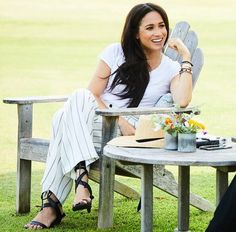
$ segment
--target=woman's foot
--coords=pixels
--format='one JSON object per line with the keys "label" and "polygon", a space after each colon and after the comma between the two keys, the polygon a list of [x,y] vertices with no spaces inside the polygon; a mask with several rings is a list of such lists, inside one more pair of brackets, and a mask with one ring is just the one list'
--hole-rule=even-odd
{"label": "woman's foot", "polygon": [[74,202],[72,208],[73,211],[87,209],[88,212],[90,212],[92,205],[92,199],[94,198],[92,195],[92,191],[88,183],[88,173],[84,164],[84,166],[80,165],[78,165],[78,169],[75,168],[77,178],[75,182],[75,195]]}
{"label": "woman's foot", "polygon": [[48,208],[45,208],[37,214],[35,218],[30,222],[24,226],[25,228],[30,229],[38,229],[49,228],[52,223],[56,218],[56,214],[54,209],[50,207],[46,207]]}
{"label": "woman's foot", "polygon": [[63,212],[62,207],[60,203],[53,193],[46,198],[44,203],[42,205],[41,210],[36,216],[33,220],[24,226],[27,229],[41,229],[53,227],[54,225],[59,224],[61,220],[65,215]]}

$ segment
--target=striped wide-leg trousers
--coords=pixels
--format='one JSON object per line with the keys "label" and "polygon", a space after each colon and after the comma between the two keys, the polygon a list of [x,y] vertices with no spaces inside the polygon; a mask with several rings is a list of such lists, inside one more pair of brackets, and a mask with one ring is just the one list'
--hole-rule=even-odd
{"label": "striped wide-leg trousers", "polygon": [[[101,147],[102,124],[102,120],[101,116],[96,115],[95,111],[98,107],[97,103],[93,95],[89,90],[82,89],[74,92],[69,98],[62,109],[56,112],[52,121],[52,137],[50,141],[49,149],[46,163],[46,167],[42,181],[42,192],[46,193],[49,191],[53,192],[60,202],[63,204],[70,192],[73,184],[73,180],[75,180],[75,173],[74,168],[80,161],[85,161],[87,167],[99,158],[97,151],[100,151]],[[124,118],[132,125],[136,128],[138,118],[133,116],[128,116]],[[119,129],[117,134],[120,134]]]}
{"label": "striped wide-leg trousers", "polygon": [[[90,91],[84,89],[75,91],[69,98],[62,109],[56,112],[52,121],[52,137],[50,141],[49,149],[46,163],[46,167],[42,181],[42,192],[52,191],[62,204],[64,202],[71,190],[75,176],[74,168],[79,162],[84,161],[86,162],[86,166],[88,166],[99,158],[95,147],[100,147],[99,139],[101,139],[101,117],[96,115],[95,111],[98,107],[96,100]],[[96,139],[96,144],[92,143],[94,138]]]}

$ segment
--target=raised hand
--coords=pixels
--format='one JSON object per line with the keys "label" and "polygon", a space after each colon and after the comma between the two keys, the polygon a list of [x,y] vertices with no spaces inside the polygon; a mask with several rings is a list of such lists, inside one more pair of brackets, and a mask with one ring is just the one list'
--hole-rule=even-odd
{"label": "raised hand", "polygon": [[191,55],[188,49],[184,43],[183,43],[181,39],[177,38],[170,38],[168,42],[168,46],[176,51],[181,55],[183,60],[189,60],[191,59]]}

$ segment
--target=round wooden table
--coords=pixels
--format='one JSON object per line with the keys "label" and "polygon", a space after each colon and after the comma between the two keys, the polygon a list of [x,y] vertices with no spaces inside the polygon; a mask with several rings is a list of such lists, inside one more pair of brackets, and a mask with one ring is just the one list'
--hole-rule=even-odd
{"label": "round wooden table", "polygon": [[[228,185],[228,173],[223,169],[228,168],[235,168],[236,164],[236,147],[235,145],[230,149],[217,150],[213,151],[208,151],[197,149],[197,151],[193,153],[183,153],[176,151],[170,151],[163,149],[141,148],[128,148],[118,147],[110,145],[105,145],[102,160],[103,176],[101,177],[100,196],[102,199],[106,199],[107,204],[103,204],[99,210],[99,214],[103,212],[103,217],[111,217],[111,223],[112,221],[112,215],[104,215],[107,212],[112,212],[113,204],[113,197],[114,167],[114,161],[117,160],[128,162],[134,164],[142,165],[142,181],[141,218],[141,231],[146,232],[152,231],[153,217],[153,164],[164,165],[175,165],[179,166],[178,181],[178,228],[174,230],[180,232],[186,231],[185,232],[189,231],[189,197],[190,189],[189,185],[190,181],[190,166],[211,166],[216,168],[217,182],[216,190],[218,198],[217,201],[219,201],[224,193]],[[107,200],[108,196],[112,199]]]}

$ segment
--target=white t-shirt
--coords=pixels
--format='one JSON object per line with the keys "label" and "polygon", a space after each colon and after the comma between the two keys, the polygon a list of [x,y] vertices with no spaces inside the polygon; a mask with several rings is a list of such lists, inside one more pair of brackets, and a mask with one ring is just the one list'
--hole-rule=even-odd
{"label": "white t-shirt", "polygon": [[[162,58],[161,63],[158,67],[150,72],[150,79],[146,89],[143,97],[139,105],[141,107],[153,107],[163,95],[170,92],[170,85],[171,81],[179,72],[180,68],[180,64],[176,61],[171,60],[170,58],[163,54]],[[111,69],[111,73],[115,72],[120,65],[126,60],[120,43],[110,44],[101,54],[100,57]],[[108,84],[102,96],[103,101],[108,105],[119,108],[128,106],[129,99],[122,99],[118,96],[114,95],[117,93],[121,93],[124,89],[124,85],[117,85],[111,92],[109,89],[114,79],[114,74],[109,79]]]}

